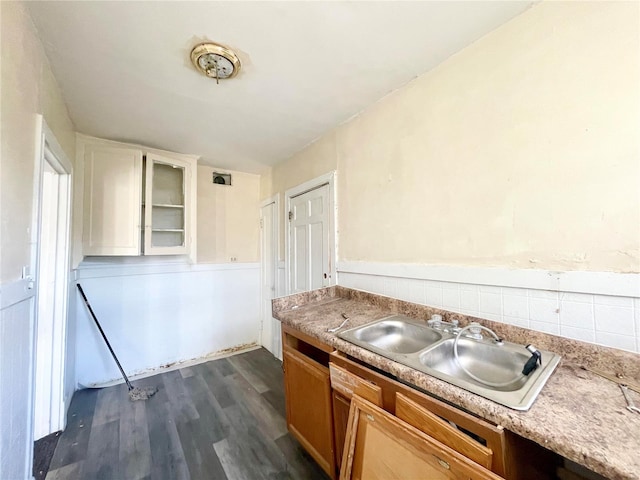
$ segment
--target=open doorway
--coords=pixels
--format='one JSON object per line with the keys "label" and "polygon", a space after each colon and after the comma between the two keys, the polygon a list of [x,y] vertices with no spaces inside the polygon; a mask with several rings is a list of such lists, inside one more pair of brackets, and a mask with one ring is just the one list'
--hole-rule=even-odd
{"label": "open doorway", "polygon": [[43,119],[41,125],[39,151],[36,158],[35,179],[35,208],[34,279],[36,286],[35,327],[35,345],[33,411],[33,436],[35,441],[65,427],[65,354],[66,350],[70,240],[71,164]]}

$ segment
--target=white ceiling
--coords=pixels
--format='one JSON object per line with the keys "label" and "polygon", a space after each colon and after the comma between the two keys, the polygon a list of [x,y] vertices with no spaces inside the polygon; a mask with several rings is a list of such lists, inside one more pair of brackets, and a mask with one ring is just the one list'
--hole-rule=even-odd
{"label": "white ceiling", "polygon": [[[27,3],[78,132],[202,156],[202,162],[223,168],[259,173],[269,166],[283,160],[347,119],[528,8],[534,1],[312,2],[138,2],[49,1]],[[208,40],[222,43],[236,50],[243,64],[239,77],[218,84],[195,71],[188,56],[193,45]]]}

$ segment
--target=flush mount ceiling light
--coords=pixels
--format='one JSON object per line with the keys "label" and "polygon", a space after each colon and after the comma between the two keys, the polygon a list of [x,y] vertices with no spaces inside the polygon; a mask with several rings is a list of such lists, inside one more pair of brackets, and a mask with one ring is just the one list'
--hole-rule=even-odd
{"label": "flush mount ceiling light", "polygon": [[194,47],[191,53],[191,60],[195,67],[206,76],[216,79],[216,84],[221,79],[230,79],[237,75],[241,66],[240,61],[236,54],[231,50],[221,45],[213,43],[203,43]]}

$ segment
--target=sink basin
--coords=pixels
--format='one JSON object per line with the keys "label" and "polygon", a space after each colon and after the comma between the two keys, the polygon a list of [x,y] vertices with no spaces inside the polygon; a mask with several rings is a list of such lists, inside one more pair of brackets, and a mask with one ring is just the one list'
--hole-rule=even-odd
{"label": "sink basin", "polygon": [[363,348],[516,410],[528,410],[560,361],[560,357],[552,352],[542,351],[542,365],[526,376],[522,375],[522,369],[531,356],[524,346],[508,342],[499,345],[488,339],[479,340],[461,337],[458,343],[458,360],[454,355],[455,335],[447,331],[429,327],[425,322],[397,315],[337,333],[339,337]]}
{"label": "sink basin", "polygon": [[442,339],[442,333],[424,326],[417,325],[409,319],[387,319],[355,329],[352,334],[354,339],[364,344],[386,352],[404,354],[408,354],[417,352],[434,343]]}
{"label": "sink basin", "polygon": [[[442,373],[476,385],[480,387],[503,391],[514,391],[523,387],[528,378],[521,373],[524,365],[530,357],[522,347],[522,353],[516,350],[507,344],[498,345],[462,338],[458,341],[458,361],[455,357],[453,345],[455,340],[451,338],[442,342],[437,346],[421,354],[419,358],[420,363],[432,369]],[[461,368],[461,364],[468,371],[476,377],[491,383],[489,384],[483,383],[470,376]]]}

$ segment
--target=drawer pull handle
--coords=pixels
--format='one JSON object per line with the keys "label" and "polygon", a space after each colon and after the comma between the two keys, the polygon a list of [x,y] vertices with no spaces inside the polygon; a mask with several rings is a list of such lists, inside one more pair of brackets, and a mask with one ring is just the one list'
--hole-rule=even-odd
{"label": "drawer pull handle", "polygon": [[435,457],[442,468],[449,470],[450,468],[450,464],[447,462],[436,456],[437,457]]}

